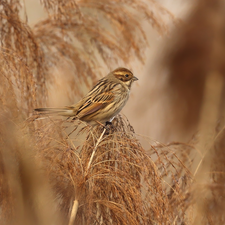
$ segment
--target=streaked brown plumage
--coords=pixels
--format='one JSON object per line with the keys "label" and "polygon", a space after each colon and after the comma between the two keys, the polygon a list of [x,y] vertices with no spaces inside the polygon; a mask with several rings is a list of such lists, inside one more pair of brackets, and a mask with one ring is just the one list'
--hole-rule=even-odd
{"label": "streaked brown plumage", "polygon": [[38,108],[34,110],[43,113],[51,114],[53,113],[59,115],[70,117],[74,117],[86,122],[90,124],[96,124],[96,121],[100,123],[111,122],[116,115],[120,112],[126,103],[129,97],[129,93],[131,88],[132,83],[138,79],[134,76],[132,72],[125,68],[118,68],[111,72],[106,76],[100,80],[86,96],[77,103],[73,105],[61,108]]}

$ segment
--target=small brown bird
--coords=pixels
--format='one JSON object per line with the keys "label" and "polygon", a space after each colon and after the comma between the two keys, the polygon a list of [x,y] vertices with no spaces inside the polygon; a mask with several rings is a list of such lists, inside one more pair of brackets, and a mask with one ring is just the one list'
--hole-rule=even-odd
{"label": "small brown bird", "polygon": [[92,125],[98,123],[111,122],[114,118],[122,109],[125,105],[129,97],[129,93],[133,82],[138,80],[131,71],[125,68],[117,68],[99,81],[87,95],[77,103],[73,105],[60,108],[38,108],[34,110],[46,114],[55,114],[64,116],[77,118],[88,123]]}

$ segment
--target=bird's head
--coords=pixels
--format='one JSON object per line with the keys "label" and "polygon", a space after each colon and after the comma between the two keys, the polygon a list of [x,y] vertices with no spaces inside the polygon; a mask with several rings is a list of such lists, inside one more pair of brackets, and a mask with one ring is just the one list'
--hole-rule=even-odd
{"label": "bird's head", "polygon": [[121,82],[123,83],[130,89],[133,82],[138,80],[138,78],[134,76],[132,72],[129,70],[125,68],[120,67],[120,68],[115,69],[112,73],[116,79],[117,79]]}

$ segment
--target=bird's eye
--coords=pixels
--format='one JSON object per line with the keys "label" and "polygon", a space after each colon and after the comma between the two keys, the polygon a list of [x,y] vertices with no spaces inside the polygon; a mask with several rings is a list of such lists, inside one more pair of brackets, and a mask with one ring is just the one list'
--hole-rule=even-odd
{"label": "bird's eye", "polygon": [[128,78],[130,76],[127,74],[124,76]]}

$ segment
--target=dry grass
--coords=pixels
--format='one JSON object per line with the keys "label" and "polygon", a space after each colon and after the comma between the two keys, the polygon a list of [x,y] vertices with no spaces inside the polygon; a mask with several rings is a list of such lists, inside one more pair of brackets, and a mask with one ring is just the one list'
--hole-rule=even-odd
{"label": "dry grass", "polygon": [[[157,223],[161,224],[174,221],[175,220],[180,221],[184,220],[185,207],[184,200],[188,201],[188,194],[185,188],[192,177],[188,167],[192,162],[189,158],[189,153],[195,148],[190,145],[184,145],[176,143],[166,146],[154,146],[147,152],[142,148],[134,133],[133,129],[127,121],[121,117],[117,117],[113,122],[113,127],[104,134],[90,163],[90,159],[97,141],[103,130],[100,126],[93,129],[85,127],[79,122],[71,122],[47,118],[43,124],[41,119],[35,121],[39,124],[39,129],[35,129],[35,139],[33,142],[39,151],[37,155],[38,159],[42,162],[42,167],[46,172],[51,184],[56,197],[55,199],[60,211],[65,215],[69,214],[73,205],[75,199],[79,206],[75,222],[75,224],[153,224]],[[156,156],[157,160],[153,160]]]}
{"label": "dry grass", "polygon": [[43,6],[48,13],[48,18],[31,28],[26,21],[21,21],[19,13],[21,9],[20,1],[0,1],[1,44],[0,59],[1,63],[0,110],[0,224],[127,224],[131,225],[148,224],[224,224],[224,161],[224,105],[223,101],[224,89],[224,2],[215,0],[199,1],[194,12],[179,31],[175,45],[164,54],[169,56],[166,64],[170,70],[169,83],[179,97],[173,105],[179,115],[179,100],[187,102],[187,114],[191,111],[190,118],[184,116],[183,124],[198,128],[198,132],[189,143],[174,142],[167,144],[153,143],[147,151],[143,149],[130,123],[120,115],[114,119],[113,126],[106,130],[98,126],[92,128],[79,121],[66,120],[59,117],[43,117],[33,114],[33,109],[37,106],[48,105],[49,89],[59,81],[53,71],[71,68],[72,75],[67,81],[68,74],[63,75],[67,83],[65,95],[71,100],[81,97],[84,87],[89,87],[106,71],[121,63],[130,64],[134,58],[144,61],[144,50],[147,45],[145,33],[141,25],[144,16],[160,34],[166,33],[167,29],[160,16],[165,13],[172,19],[172,15],[152,0],[147,4],[141,0],[103,1],[86,0],[76,1],[60,1],[52,0],[42,1]]}

